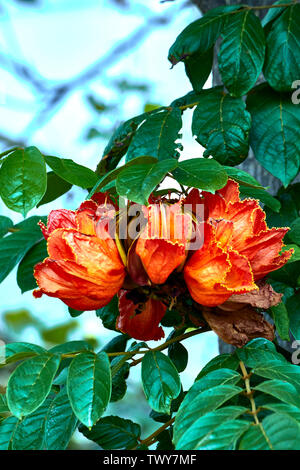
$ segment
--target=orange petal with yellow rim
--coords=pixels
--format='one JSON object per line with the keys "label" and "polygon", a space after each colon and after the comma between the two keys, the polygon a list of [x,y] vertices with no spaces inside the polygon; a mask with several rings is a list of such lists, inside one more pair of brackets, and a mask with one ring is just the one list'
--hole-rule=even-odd
{"label": "orange petal with yellow rim", "polygon": [[36,264],[34,274],[40,290],[34,291],[35,297],[40,297],[43,292],[52,297],[58,297],[70,307],[80,310],[92,310],[103,306],[109,303],[120,287],[109,285],[102,286],[95,283],[93,277],[89,276],[86,269],[71,261],[56,261],[48,258],[42,263]]}
{"label": "orange petal with yellow rim", "polygon": [[250,263],[254,275],[254,279],[256,280],[260,279],[269,273],[278,269],[286,263],[292,255],[295,250],[291,249],[279,254],[283,246],[283,242],[282,241],[289,228],[271,228],[257,235],[248,238],[245,242],[244,248],[240,250],[240,253],[247,257]]}
{"label": "orange petal with yellow rim", "polygon": [[217,195],[218,193],[227,203],[231,202],[232,203],[237,202],[240,200],[239,195],[239,184],[235,181],[231,179],[228,179],[228,181],[226,185],[222,188],[217,191]]}
{"label": "orange petal with yellow rim", "polygon": [[74,211],[63,209],[53,210],[49,213],[47,227],[41,222],[39,224],[46,240],[50,234],[57,228],[77,228],[77,225]]}
{"label": "orange petal with yellow rim", "polygon": [[162,328],[159,324],[165,313],[167,307],[158,300],[150,299],[141,305],[136,304],[131,300],[126,297],[127,291],[122,289],[119,295],[119,310],[120,314],[117,319],[116,325],[117,329],[136,339],[145,341],[154,340],[159,340],[164,337],[164,332]]}

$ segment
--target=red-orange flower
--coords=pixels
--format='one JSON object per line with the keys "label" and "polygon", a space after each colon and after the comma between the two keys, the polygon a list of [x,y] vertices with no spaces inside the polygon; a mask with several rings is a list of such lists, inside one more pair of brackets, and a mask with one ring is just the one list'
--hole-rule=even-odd
{"label": "red-orange flower", "polygon": [[134,301],[127,297],[128,291],[122,289],[119,294],[119,316],[116,323],[116,327],[121,331],[136,339],[145,341],[152,340],[158,340],[164,337],[164,332],[162,328],[159,324],[165,313],[167,307],[160,301],[150,298],[144,302],[138,303],[134,303]]}
{"label": "red-orange flower", "polygon": [[52,297],[58,297],[70,307],[79,310],[94,310],[107,304],[120,289],[125,277],[125,269],[120,257],[116,244],[109,232],[108,222],[110,215],[106,197],[104,194],[92,200],[83,202],[77,211],[61,210],[50,211],[47,227],[40,222],[41,228],[46,239],[49,257],[35,266],[34,273],[39,289],[34,292],[35,297],[39,297],[44,293]]}
{"label": "red-orange flower", "polygon": [[145,208],[145,213],[148,223],[137,241],[136,250],[151,281],[155,284],[163,284],[174,270],[183,263],[186,257],[186,251],[188,239],[192,229],[191,225],[192,221],[191,216],[182,212],[181,202],[170,205],[162,204],[152,204]]}
{"label": "red-orange flower", "polygon": [[283,244],[282,240],[289,228],[268,228],[265,219],[265,214],[257,200],[251,199],[240,200],[239,193],[239,185],[230,179],[226,186],[214,194],[193,190],[185,201],[190,204],[203,203],[205,211],[205,220],[203,224],[204,236],[204,245],[194,253],[185,265],[184,272],[185,281],[191,295],[196,302],[208,306],[216,306],[222,304],[233,294],[242,294],[258,288],[255,281],[260,279],[270,272],[279,268],[286,263],[294,251],[290,250],[280,254]]}

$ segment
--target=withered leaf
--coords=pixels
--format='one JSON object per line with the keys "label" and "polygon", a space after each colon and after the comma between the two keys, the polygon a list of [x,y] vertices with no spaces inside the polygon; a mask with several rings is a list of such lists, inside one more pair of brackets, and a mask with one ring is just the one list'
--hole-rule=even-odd
{"label": "withered leaf", "polygon": [[265,320],[263,316],[250,306],[246,306],[238,310],[230,311],[225,311],[218,308],[212,309],[206,309],[202,312],[205,319],[214,332],[225,342],[233,345],[237,347],[241,347],[251,340],[257,337],[262,337],[272,341],[274,340],[274,327]]}

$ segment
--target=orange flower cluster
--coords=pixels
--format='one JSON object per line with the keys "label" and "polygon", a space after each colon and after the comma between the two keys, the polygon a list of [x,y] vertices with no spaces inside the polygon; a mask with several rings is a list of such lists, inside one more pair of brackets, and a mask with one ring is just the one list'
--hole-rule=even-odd
{"label": "orange flower cluster", "polygon": [[[115,295],[119,294],[119,316],[115,325],[119,330],[141,340],[161,339],[165,334],[159,324],[168,306],[156,295],[158,286],[164,287],[172,273],[182,272],[187,289],[195,302],[207,307],[220,306],[233,295],[249,293],[258,289],[256,282],[286,263],[292,254],[292,249],[279,254],[283,246],[282,240],[289,228],[268,228],[265,221],[265,214],[257,200],[251,199],[240,200],[238,184],[230,179],[226,186],[214,194],[193,189],[186,198],[172,204],[167,204],[155,200],[143,209],[145,223],[136,239],[126,240],[126,257],[109,228],[109,221],[115,218],[114,211],[108,210],[108,202],[112,204],[105,194],[99,193],[81,205],[77,211],[55,210],[49,214],[47,227],[40,225],[47,242],[49,257],[36,265],[34,274],[39,287],[33,294],[38,298],[44,293],[50,296],[59,298],[69,306],[79,310],[92,310],[105,306]],[[137,286],[147,286],[147,296],[137,299],[132,294]],[[196,250],[190,248],[195,234],[202,234],[203,242]],[[198,220],[196,206],[204,204],[204,220]]]}

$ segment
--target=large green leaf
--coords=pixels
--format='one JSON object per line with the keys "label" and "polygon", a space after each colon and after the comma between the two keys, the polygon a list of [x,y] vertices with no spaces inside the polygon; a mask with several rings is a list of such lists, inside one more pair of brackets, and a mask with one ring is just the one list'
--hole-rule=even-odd
{"label": "large green leaf", "polygon": [[281,205],[279,200],[274,197],[264,189],[241,186],[240,188],[240,192],[242,196],[256,198],[254,199],[259,199],[262,203],[271,208],[273,211],[278,212],[280,209]]}
{"label": "large green leaf", "polygon": [[219,61],[219,68],[223,82],[231,94],[235,96],[241,96],[247,93],[255,84],[263,66],[265,50],[265,39],[264,32],[259,19],[250,9],[233,14],[223,30],[222,35],[223,39],[221,45],[218,59]]}
{"label": "large green leaf", "polygon": [[46,240],[42,240],[34,245],[26,254],[20,263],[18,268],[17,275],[17,281],[18,285],[23,293],[29,290],[31,290],[37,287],[36,281],[33,275],[34,267],[37,263],[41,262],[48,256]]}
{"label": "large green leaf", "polygon": [[288,363],[281,363],[281,364],[276,361],[268,363],[254,368],[253,371],[255,374],[265,378],[272,379],[277,379],[288,382],[293,385],[300,391],[300,370],[299,366]]}
{"label": "large green leaf", "polygon": [[230,369],[235,371],[238,367],[239,365],[239,361],[237,357],[233,354],[231,354],[225,353],[227,354],[222,354],[215,357],[205,365],[198,375],[196,379],[196,381],[198,380],[210,372],[220,369]]}
{"label": "large green leaf", "polygon": [[288,311],[290,326],[291,331],[296,340],[300,340],[300,294],[299,292],[289,298],[286,303],[286,307]]}
{"label": "large green leaf", "polygon": [[15,150],[6,158],[1,167],[0,172],[0,195],[7,207],[12,210],[19,212],[25,217],[28,212],[41,200],[46,190],[47,181],[46,172],[46,167],[44,159],[42,155],[36,147],[27,147],[29,148]]}
{"label": "large green leaf", "polygon": [[86,438],[95,442],[104,449],[129,449],[137,446],[141,431],[140,426],[132,421],[115,416],[108,416],[99,420],[99,421],[89,432],[88,428],[81,426],[80,430]]}
{"label": "large green leaf", "polygon": [[19,418],[28,415],[37,409],[43,403],[50,391],[52,383],[60,362],[60,356],[48,353],[44,353],[29,359],[28,359],[17,367],[9,378],[7,389],[7,397],[8,405],[13,415]]}
{"label": "large green leaf", "polygon": [[232,165],[236,165],[240,163],[247,157],[249,148],[248,137],[251,124],[251,118],[242,99],[233,97],[223,91],[222,87],[218,87],[207,90],[203,90],[200,94],[200,101],[193,114],[192,131],[198,142],[206,148],[204,155],[205,157],[212,156],[218,161],[223,164]]}
{"label": "large green leaf", "polygon": [[261,366],[267,369],[270,363],[275,364],[282,365],[290,365],[283,356],[276,351],[275,345],[271,342],[265,339],[260,338],[256,338],[250,342],[242,348],[236,350],[236,354],[240,360],[244,362],[247,366],[252,368]]}
{"label": "large green leaf", "polygon": [[194,90],[197,92],[201,91],[211,72],[213,61],[213,47],[203,54],[201,53],[196,53],[192,55],[187,57],[185,61],[185,70],[188,77],[192,85]]}
{"label": "large green leaf", "polygon": [[175,141],[179,138],[179,132],[182,126],[181,112],[179,108],[168,108],[151,115],[143,122],[137,130],[130,144],[126,157],[126,162],[128,162],[142,156],[150,156],[155,158],[158,160],[164,160],[179,156],[177,149],[178,145]]}
{"label": "large green leaf", "polygon": [[209,11],[201,18],[188,25],[179,35],[169,51],[168,58],[173,65],[196,53],[203,53],[212,47],[221,33],[227,19],[229,15],[232,16],[232,12],[240,8],[238,5],[232,5],[230,6],[220,6]]}
{"label": "large green leaf", "polygon": [[174,177],[180,184],[201,189],[208,191],[214,191],[225,186],[228,178],[226,173],[222,166],[212,159],[194,158],[193,159],[185,160],[179,163],[177,168],[172,172]]}
{"label": "large green leaf", "polygon": [[277,333],[278,333],[281,339],[288,341],[290,340],[289,333],[289,319],[287,310],[285,305],[282,301],[278,305],[271,307],[271,313],[275,323]]}
{"label": "large green leaf", "polygon": [[250,135],[250,144],[257,159],[265,169],[280,179],[286,187],[294,178],[299,170],[300,160],[300,107],[293,104],[289,95],[285,94],[276,93],[270,88],[264,84],[255,88],[252,93],[248,95],[247,105],[252,117],[252,125]]}
{"label": "large green leaf", "polygon": [[[191,427],[188,427],[185,432],[176,444],[176,449],[183,450],[197,450],[207,448],[212,441],[215,449],[216,444],[222,445],[224,437],[226,440],[226,435],[222,434],[220,435],[219,428],[225,423],[236,418],[246,411],[247,409],[243,407],[229,406],[213,411],[212,411],[194,421]],[[216,435],[218,436],[217,440],[215,439]]]}
{"label": "large green leaf", "polygon": [[64,194],[71,189],[72,185],[63,179],[58,176],[57,174],[52,171],[47,173],[47,189],[43,197],[37,205],[37,207],[51,202]]}
{"label": "large green leaf", "polygon": [[239,445],[239,450],[300,450],[300,425],[296,420],[282,413],[273,413],[273,414],[263,419],[261,426],[257,425],[251,426],[246,432],[242,438]]}
{"label": "large green leaf", "polygon": [[118,194],[125,197],[134,202],[144,205],[148,205],[148,199],[151,193],[162,180],[168,172],[172,171],[177,165],[177,161],[174,159],[168,159],[151,164],[139,164],[130,166],[126,168],[118,175],[117,180],[116,187]]}
{"label": "large green leaf", "polygon": [[39,220],[44,218],[33,216],[14,226],[15,232],[1,239],[0,240],[0,282],[2,282],[10,272],[29,250],[34,245],[43,238],[39,227],[37,224]]}
{"label": "large green leaf", "polygon": [[101,308],[96,310],[96,314],[102,321],[104,327],[111,330],[116,331],[116,321],[119,314],[118,301],[118,297],[117,295],[113,297],[113,298],[107,305]]}
{"label": "large green leaf", "polygon": [[63,388],[51,403],[48,409],[45,422],[44,429],[45,439],[44,437],[45,445],[46,450],[65,450],[67,447],[77,425],[77,419],[74,414],[70,404],[66,388]]}
{"label": "large green leaf", "polygon": [[12,437],[12,446],[11,446],[13,450],[42,450],[45,448],[44,443],[45,434],[44,429],[46,416],[52,400],[49,396],[40,407],[20,421]]}
{"label": "large green leaf", "polygon": [[291,89],[293,82],[299,79],[300,75],[300,27],[299,23],[300,11],[300,4],[296,3],[289,7],[273,22],[272,27],[268,34],[267,39],[266,58],[264,68],[264,75],[269,84],[277,91],[286,91]]}
{"label": "large green leaf", "polygon": [[263,392],[272,396],[280,400],[285,403],[296,406],[300,409],[300,403],[299,390],[292,384],[282,380],[274,379],[265,381],[254,387],[254,389]]}
{"label": "large green leaf", "polygon": [[300,245],[300,217],[298,217],[291,225],[290,230],[288,234],[289,238],[292,242],[297,244]]}
{"label": "large green leaf", "polygon": [[47,164],[58,176],[72,185],[76,185],[85,189],[93,187],[97,181],[97,176],[95,172],[88,168],[76,163],[70,159],[63,159],[53,156],[45,156],[45,160]]}
{"label": "large green leaf", "polygon": [[99,419],[105,410],[109,402],[111,394],[111,376],[109,360],[107,354],[103,352],[98,355],[91,352],[86,352],[80,354],[73,359],[70,365],[67,382],[68,393],[73,410],[78,419],[87,427],[92,427]]}
{"label": "large green leaf", "polygon": [[34,344],[21,342],[14,343],[8,343],[0,347],[0,357],[5,359],[5,365],[14,362],[46,352],[46,350],[40,346]]}
{"label": "large green leaf", "polygon": [[92,346],[88,343],[86,341],[82,341],[78,340],[80,341],[71,341],[61,344],[59,344],[50,349],[49,348],[49,352],[59,354],[74,354],[80,352],[92,350]]}
{"label": "large green leaf", "polygon": [[11,416],[1,421],[0,422],[0,450],[7,450],[11,449],[11,445],[14,434],[15,431],[19,423],[19,421],[16,417],[12,416]]}
{"label": "large green leaf", "polygon": [[155,411],[170,414],[171,404],[172,400],[178,397],[180,393],[181,387],[180,379],[177,370],[169,358],[159,351],[149,351],[144,356],[142,362],[142,382],[145,395],[150,406]]}
{"label": "large green leaf", "polygon": [[201,416],[203,416],[210,412],[215,410],[236,395],[242,392],[243,389],[235,385],[222,385],[222,379],[220,378],[221,385],[213,386],[202,391],[202,387],[201,380],[197,381],[188,392],[183,401],[176,416],[174,427],[174,440],[176,447],[185,434]]}
{"label": "large green leaf", "polygon": [[0,238],[1,238],[8,233],[8,230],[13,227],[13,223],[11,219],[8,217],[0,215]]}
{"label": "large green leaf", "polygon": [[170,345],[168,349],[168,355],[178,371],[179,372],[183,372],[185,369],[187,365],[188,361],[188,352],[186,348],[179,342],[175,342]]}
{"label": "large green leaf", "polygon": [[[262,25],[265,27],[274,21],[285,9],[285,7],[280,7],[282,8],[277,7],[276,8],[272,8],[268,10],[262,21]],[[290,4],[294,3],[293,0],[279,0],[275,2],[274,1],[274,5],[286,4],[290,3]]]}

